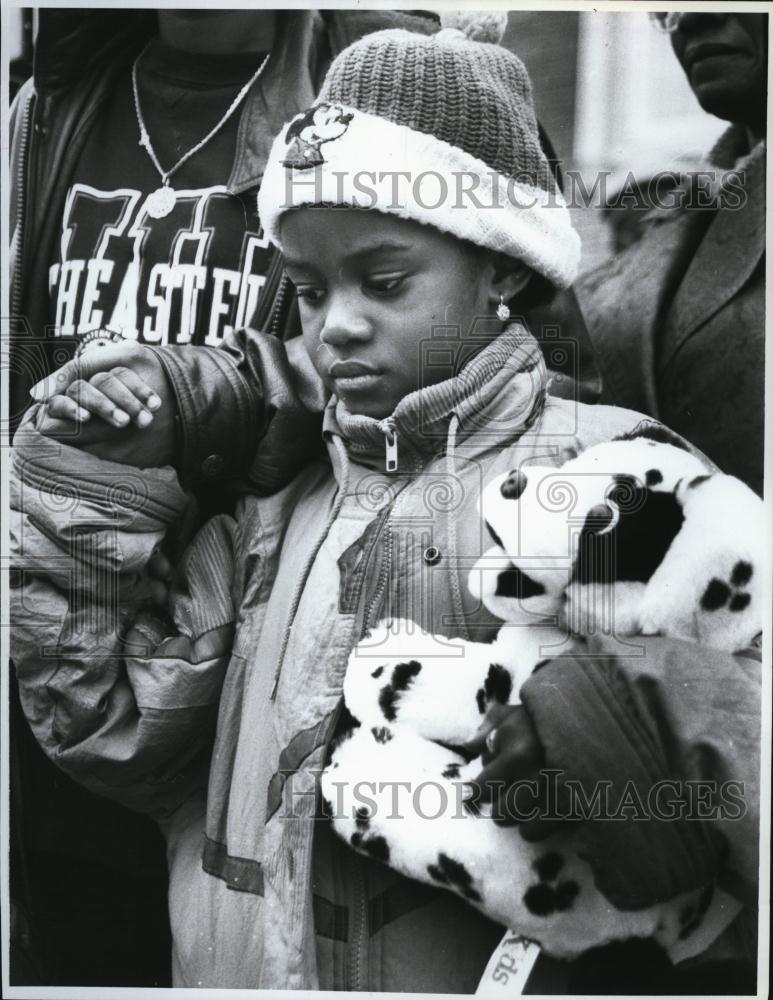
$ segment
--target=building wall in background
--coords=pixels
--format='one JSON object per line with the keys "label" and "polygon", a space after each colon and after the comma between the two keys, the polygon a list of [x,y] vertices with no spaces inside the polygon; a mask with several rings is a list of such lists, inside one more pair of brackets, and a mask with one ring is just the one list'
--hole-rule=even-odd
{"label": "building wall in background", "polygon": [[517,11],[509,14],[507,31],[502,43],[520,57],[526,66],[533,84],[533,91],[538,117],[549,135],[559,157],[567,166],[571,164],[574,144],[575,112],[577,85],[577,69],[580,13],[576,12],[551,11],[525,12]]}
{"label": "building wall in background", "polygon": [[[668,36],[657,31],[643,12],[510,11],[504,44],[522,58],[532,79],[537,112],[566,169],[579,171],[586,190],[591,190],[600,172],[606,172],[606,194],[614,195],[630,171],[639,181],[660,170],[683,170],[698,167],[727,124],[706,114],[699,106],[672,51]],[[583,240],[583,270],[591,269],[611,254],[610,230],[598,207],[572,209],[573,220]]]}

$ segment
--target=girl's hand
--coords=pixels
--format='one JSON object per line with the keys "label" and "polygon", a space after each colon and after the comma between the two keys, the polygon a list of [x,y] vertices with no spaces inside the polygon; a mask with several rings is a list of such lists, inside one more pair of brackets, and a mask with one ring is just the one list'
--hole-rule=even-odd
{"label": "girl's hand", "polygon": [[[175,405],[160,361],[151,349],[132,342],[123,342],[89,349],[37,384],[30,392],[33,399],[44,404],[38,419],[38,430],[47,436],[71,444],[102,458],[144,467],[169,464],[173,459]],[[146,433],[152,427],[153,434]]]}

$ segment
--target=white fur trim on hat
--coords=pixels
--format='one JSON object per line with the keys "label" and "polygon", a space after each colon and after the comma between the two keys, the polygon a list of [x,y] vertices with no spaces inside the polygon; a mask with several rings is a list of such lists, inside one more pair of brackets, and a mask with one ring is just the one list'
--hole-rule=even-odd
{"label": "white fur trim on hat", "polygon": [[286,126],[274,141],[259,192],[258,209],[261,223],[270,240],[281,248],[280,219],[286,211],[306,205],[325,204],[369,208],[425,224],[472,243],[520,259],[560,288],[569,286],[576,276],[580,255],[580,242],[560,193],[547,191],[499,174],[482,161],[436,137],[339,104],[321,102]]}

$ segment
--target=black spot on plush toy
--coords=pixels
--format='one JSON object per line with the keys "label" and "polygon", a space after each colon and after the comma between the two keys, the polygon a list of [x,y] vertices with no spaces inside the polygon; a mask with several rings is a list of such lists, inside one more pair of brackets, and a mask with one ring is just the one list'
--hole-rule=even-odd
{"label": "black spot on plush toy", "polygon": [[[570,827],[537,844],[524,841],[517,828],[496,824],[484,807],[466,809],[461,792],[483,766],[455,751],[475,734],[483,713],[493,704],[518,704],[521,685],[546,659],[546,651],[605,627],[620,635],[661,634],[732,651],[747,647],[761,628],[761,575],[756,554],[764,529],[762,501],[738,480],[712,471],[667,430],[647,423],[621,439],[592,447],[556,468],[533,465],[507,470],[487,484],[479,501],[484,525],[494,544],[470,573],[469,588],[505,624],[492,644],[477,643],[430,634],[405,621],[383,621],[352,651],[344,684],[345,707],[361,725],[338,743],[321,781],[324,800],[337,806],[333,826],[355,849],[381,859],[406,876],[453,891],[514,932],[538,941],[554,956],[573,956],[606,942],[650,937],[669,950],[683,945],[699,928],[709,905],[720,906],[710,886],[641,911],[618,911],[597,888],[590,868],[578,855]],[[360,810],[363,784],[376,806],[365,819]],[[413,790],[395,811],[395,783]],[[423,786],[429,790],[426,800],[416,796]]]}
{"label": "black spot on plush toy", "polygon": [[396,717],[397,706],[400,694],[410,687],[414,679],[422,670],[421,664],[415,660],[397,664],[392,671],[390,681],[381,688],[379,695],[379,704],[387,721],[393,721]]}

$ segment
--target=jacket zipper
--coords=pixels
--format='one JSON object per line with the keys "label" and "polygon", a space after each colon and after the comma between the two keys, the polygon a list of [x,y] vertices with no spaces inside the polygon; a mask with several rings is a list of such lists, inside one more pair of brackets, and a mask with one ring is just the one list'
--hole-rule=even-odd
{"label": "jacket zipper", "polygon": [[[340,985],[349,991],[359,991],[362,986],[362,955],[364,943],[367,939],[367,893],[364,875],[363,874],[363,859],[353,850],[350,850],[352,879],[354,887],[352,912],[355,918],[352,924],[352,934],[349,944],[349,963],[345,973],[346,981]],[[335,736],[344,706],[343,695],[332,715],[324,736],[324,759],[329,761],[331,743]],[[316,792],[319,796],[319,785]]]}
{"label": "jacket zipper", "polygon": [[[355,855],[355,873],[356,922],[352,937],[352,958],[349,988],[353,991],[358,991],[362,988],[361,979],[361,962],[363,946],[367,932],[367,895],[362,872],[362,861]],[[366,630],[369,626],[374,607],[380,602],[387,586],[393,560],[393,536],[390,522],[403,494],[404,490],[393,500],[392,509],[385,525],[386,534],[384,558],[380,568],[379,577],[375,591],[365,610],[364,625]],[[386,446],[386,471],[397,471],[398,463],[397,432],[394,420],[390,417],[381,422],[380,426],[385,436]],[[414,460],[413,471],[417,472],[421,464]]]}
{"label": "jacket zipper", "polygon": [[[386,535],[383,559],[374,593],[366,606],[363,621],[363,626],[365,630],[376,624],[372,620],[374,608],[380,605],[387,587],[392,566],[394,545],[391,521],[404,495],[407,491],[410,483],[407,483],[394,499],[384,527]],[[419,460],[414,459],[411,471],[417,474],[421,469],[421,464]]]}
{"label": "jacket zipper", "polygon": [[265,279],[254,315],[248,319],[248,325],[257,330],[269,330],[278,328],[279,324],[278,315],[276,307],[276,297],[284,275],[284,264],[282,254],[275,249],[268,267]]}
{"label": "jacket zipper", "polygon": [[398,472],[398,435],[394,419],[390,417],[382,421],[379,426],[385,437],[385,466],[386,472]]}
{"label": "jacket zipper", "polygon": [[362,951],[367,931],[367,905],[366,892],[362,870],[362,862],[359,856],[352,851],[355,888],[355,903],[356,919],[353,932],[351,946],[352,953],[348,989],[359,992],[362,988]]}
{"label": "jacket zipper", "polygon": [[[370,627],[371,617],[374,608],[381,599],[386,587],[391,566],[393,542],[390,521],[397,498],[395,498],[393,509],[387,518],[385,526],[386,535],[384,556],[374,592],[365,609],[363,624],[365,631]],[[386,472],[397,472],[398,462],[397,431],[393,418],[389,417],[379,423],[379,427],[384,435],[386,447],[385,464]]]}
{"label": "jacket zipper", "polygon": [[270,328],[270,333],[275,336],[280,336],[280,328],[284,303],[288,293],[289,280],[286,275],[282,275],[279,284],[274,300],[274,304]]}
{"label": "jacket zipper", "polygon": [[11,298],[11,313],[12,317],[18,316],[21,310],[24,240],[25,216],[24,212],[25,204],[25,186],[29,135],[31,118],[35,95],[31,93],[23,113],[21,128],[19,161],[16,179],[17,205],[16,234],[18,235],[16,247],[16,263],[14,277],[14,285]]}

